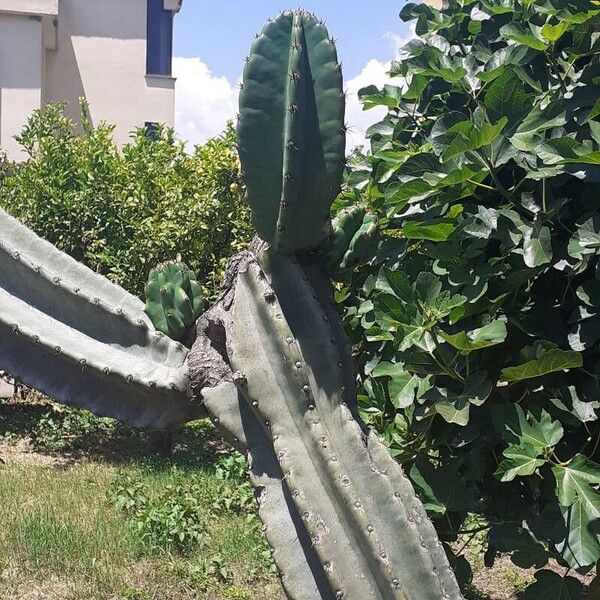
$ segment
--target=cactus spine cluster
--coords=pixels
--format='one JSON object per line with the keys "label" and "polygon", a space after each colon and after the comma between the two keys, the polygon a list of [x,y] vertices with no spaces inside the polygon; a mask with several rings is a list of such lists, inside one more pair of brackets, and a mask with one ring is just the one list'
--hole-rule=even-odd
{"label": "cactus spine cluster", "polygon": [[162,264],[151,270],[148,282],[145,288],[146,302],[145,312],[151,320],[155,328],[175,340],[181,340],[201,314],[203,305],[201,289],[194,274],[184,263],[168,262]]}
{"label": "cactus spine cluster", "polygon": [[[0,212],[0,366],[63,402],[80,405],[140,425],[168,428],[207,412],[233,445],[248,452],[251,476],[259,499],[259,512],[288,597],[297,600],[457,600],[462,597],[435,531],[405,474],[373,432],[367,430],[357,417],[350,347],[334,307],[331,280],[352,265],[371,241],[376,228],[372,217],[359,209],[342,213],[330,228],[330,204],[339,190],[344,160],[344,93],[335,47],[323,23],[304,11],[282,13],[259,33],[247,61],[240,101],[239,148],[254,223],[261,238],[230,261],[220,297],[194,324],[191,351],[155,330],[140,301],[61,254],[5,214]],[[173,266],[154,272],[149,285],[148,315],[169,335],[180,336],[199,311],[192,278]]]}

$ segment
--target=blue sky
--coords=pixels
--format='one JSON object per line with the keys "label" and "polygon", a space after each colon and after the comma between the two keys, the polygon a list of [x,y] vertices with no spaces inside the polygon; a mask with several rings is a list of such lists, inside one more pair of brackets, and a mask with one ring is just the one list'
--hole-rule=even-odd
{"label": "blue sky", "polygon": [[[280,0],[222,0],[218,2],[208,2],[204,0],[184,0],[183,7],[175,22],[175,55],[181,57],[200,57],[215,72],[236,80],[241,71],[243,59],[247,53],[255,33],[261,29],[267,18],[275,16],[281,9],[290,7]],[[302,7],[316,12],[319,17],[325,20],[331,35],[338,40],[338,52],[351,77],[357,74],[369,59],[389,60],[394,48],[393,40],[385,37],[388,32],[401,36],[406,35],[408,27],[397,17],[403,1],[383,0],[307,0],[302,3]]]}
{"label": "blue sky", "polygon": [[[275,16],[280,10],[292,7],[279,0],[221,0],[217,2],[202,0],[184,0],[182,10],[175,18],[174,74],[178,79],[176,90],[176,128],[180,136],[191,144],[200,143],[209,137],[221,132],[226,122],[237,112],[237,86],[243,67],[243,62],[256,32],[260,31],[267,18]],[[346,117],[354,131],[348,146],[362,143],[365,128],[382,116],[374,111],[363,113],[356,98],[356,90],[369,84],[381,85],[387,81],[386,73],[398,47],[412,35],[410,28],[397,17],[404,0],[304,0],[302,7],[314,11],[326,21],[330,33],[337,41],[339,58],[343,63],[346,86],[350,93]]]}

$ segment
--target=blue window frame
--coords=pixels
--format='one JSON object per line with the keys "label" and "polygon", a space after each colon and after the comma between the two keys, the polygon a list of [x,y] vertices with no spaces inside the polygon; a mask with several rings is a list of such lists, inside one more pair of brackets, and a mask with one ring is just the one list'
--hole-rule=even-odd
{"label": "blue window frame", "polygon": [[164,0],[147,0],[147,74],[152,75],[163,75],[170,76],[172,72],[173,25],[173,12],[169,10],[164,10]]}

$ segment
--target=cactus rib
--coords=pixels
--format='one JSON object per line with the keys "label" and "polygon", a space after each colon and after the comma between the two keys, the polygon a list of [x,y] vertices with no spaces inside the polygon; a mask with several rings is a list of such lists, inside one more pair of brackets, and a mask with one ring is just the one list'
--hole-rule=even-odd
{"label": "cactus rib", "polygon": [[0,366],[27,384],[67,404],[84,407],[99,414],[116,417],[130,424],[158,429],[170,428],[199,416],[203,410],[187,400],[188,380],[185,365],[187,349],[155,331],[143,311],[143,303],[126,292],[59,251],[0,210]]}
{"label": "cactus rib", "polygon": [[274,556],[281,578],[281,582],[288,595],[298,600],[335,600],[329,589],[324,571],[315,553],[293,502],[291,494],[278,462],[269,438],[251,409],[232,382],[224,382],[213,388],[202,389],[205,405],[210,415],[230,442],[241,451],[247,451],[250,465],[250,477],[257,492],[260,518],[263,522],[263,530],[272,548],[276,549]]}
{"label": "cactus rib", "polygon": [[329,208],[339,189],[345,160],[344,99],[341,74],[335,48],[324,26],[313,16],[303,11],[287,12],[266,25],[254,43],[244,70],[244,83],[240,95],[240,119],[238,125],[238,143],[241,162],[254,224],[260,236],[280,252],[293,252],[318,246],[329,233]]}
{"label": "cactus rib", "polygon": [[233,322],[232,367],[246,374],[247,384],[242,390],[273,439],[273,447],[293,493],[293,498],[326,571],[332,590],[340,597],[356,599],[396,599],[435,600],[460,597],[443,551],[429,520],[415,520],[409,511],[420,504],[397,464],[392,461],[381,469],[368,451],[377,441],[366,438],[342,400],[342,369],[332,369],[339,358],[328,327],[323,327],[323,312],[301,267],[282,256],[264,253],[259,257],[263,270],[253,263],[238,278]]}

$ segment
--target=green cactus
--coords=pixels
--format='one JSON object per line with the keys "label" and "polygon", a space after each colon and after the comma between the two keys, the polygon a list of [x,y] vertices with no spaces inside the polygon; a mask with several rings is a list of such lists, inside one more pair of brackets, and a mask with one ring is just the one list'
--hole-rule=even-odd
{"label": "green cactus", "polygon": [[332,221],[332,234],[317,253],[317,259],[332,279],[343,280],[350,270],[365,260],[370,254],[373,248],[377,246],[378,237],[377,235],[378,229],[376,216],[363,208],[354,206],[341,210]]}
{"label": "green cactus", "polygon": [[184,263],[168,262],[162,264],[151,270],[148,282],[145,288],[146,302],[145,312],[150,318],[155,328],[175,340],[181,340],[199,317],[203,306],[201,289],[193,272]]}
{"label": "green cactus", "polygon": [[[330,280],[362,259],[377,230],[373,217],[361,209],[349,209],[336,218],[330,238],[329,207],[340,185],[343,160],[343,96],[334,45],[322,23],[303,11],[280,14],[257,38],[246,67],[239,125],[240,155],[259,239],[231,260],[217,303],[196,320],[191,350],[155,330],[141,302],[59,252],[6,215],[0,212],[0,367],[60,400],[140,425],[167,428],[202,415],[205,410],[227,438],[249,456],[250,474],[257,491],[260,516],[288,597],[297,600],[456,600],[462,597],[441,543],[407,477],[374,433],[366,429],[356,415],[356,394],[350,346],[334,306]],[[179,336],[197,316],[200,301],[193,278],[183,268],[169,264],[152,273],[147,311],[157,327]]]}
{"label": "green cactus", "polygon": [[203,409],[187,400],[188,380],[186,369],[187,348],[156,331],[145,314],[142,302],[62,253],[0,210],[0,366],[29,385],[69,405],[81,406],[99,414],[118,418],[133,425],[158,429],[169,429],[203,414]]}
{"label": "green cactus", "polygon": [[318,246],[328,236],[330,224],[329,207],[339,191],[345,160],[344,96],[341,70],[334,43],[323,24],[312,15],[303,11],[284,13],[266,25],[255,41],[247,58],[239,104],[240,116],[237,132],[239,152],[254,224],[259,235],[279,252],[293,252]]}

